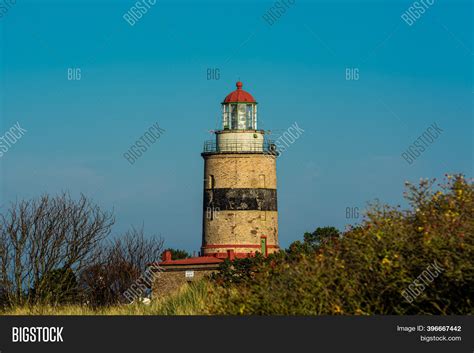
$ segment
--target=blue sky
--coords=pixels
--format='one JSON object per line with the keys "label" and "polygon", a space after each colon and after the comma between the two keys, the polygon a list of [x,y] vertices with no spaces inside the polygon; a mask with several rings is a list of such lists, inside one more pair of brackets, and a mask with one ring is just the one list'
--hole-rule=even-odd
{"label": "blue sky", "polygon": [[[83,192],[105,209],[113,209],[117,219],[115,234],[143,223],[147,232],[164,236],[167,246],[199,251],[201,236],[203,161],[199,152],[220,118],[220,102],[234,87],[239,78],[259,102],[260,126],[277,136],[295,122],[306,131],[278,160],[280,243],[284,246],[319,226],[332,225],[341,228],[358,220],[346,219],[346,207],[363,207],[376,198],[391,204],[402,204],[403,181],[462,172],[472,177],[473,10],[471,1],[438,0],[410,27],[400,17],[413,1],[297,1],[271,26],[261,18],[275,1],[159,1],[132,27],[122,17],[136,1],[18,1],[0,20],[0,136],[18,121],[28,132],[0,159],[0,205],[3,211],[13,200],[69,190],[74,197]],[[156,121],[167,132],[132,166],[121,155]],[[400,156],[433,122],[444,131],[411,166]],[[67,68],[81,68],[81,81],[68,81]],[[345,80],[346,67],[359,69],[359,80]],[[207,80],[206,69],[219,68],[220,80]]]}

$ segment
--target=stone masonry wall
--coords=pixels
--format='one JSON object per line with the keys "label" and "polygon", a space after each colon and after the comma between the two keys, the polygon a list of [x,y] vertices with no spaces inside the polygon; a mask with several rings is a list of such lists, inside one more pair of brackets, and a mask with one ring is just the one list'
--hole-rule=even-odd
{"label": "stone masonry wall", "polygon": [[[237,153],[235,154],[220,154],[204,155],[205,164],[204,173],[203,235],[203,245],[204,255],[219,252],[223,253],[232,248],[237,253],[260,251],[261,236],[265,236],[267,240],[268,253],[278,250],[278,221],[277,200],[276,159],[273,155]],[[227,248],[223,245],[253,245],[250,247],[231,247]]]}

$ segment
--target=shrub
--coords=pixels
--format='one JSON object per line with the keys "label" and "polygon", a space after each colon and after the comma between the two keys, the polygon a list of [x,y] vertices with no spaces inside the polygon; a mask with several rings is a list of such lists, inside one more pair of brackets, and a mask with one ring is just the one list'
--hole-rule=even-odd
{"label": "shrub", "polygon": [[170,251],[171,253],[171,259],[173,260],[186,259],[191,257],[191,256],[187,251],[179,249],[168,248],[163,251]]}
{"label": "shrub", "polygon": [[319,249],[323,244],[330,242],[337,242],[341,235],[339,231],[334,227],[318,227],[313,233],[306,232],[303,237],[303,242],[298,240],[292,243],[287,251],[288,255],[292,257],[297,257],[303,254],[308,254],[313,253]]}
{"label": "shrub", "polygon": [[[250,275],[225,286],[215,286],[211,312],[222,314],[362,314],[473,314],[472,294],[474,290],[474,219],[473,184],[461,175],[447,176],[447,183],[434,189],[434,181],[422,180],[418,186],[407,184],[406,196],[412,208],[404,212],[398,207],[375,204],[371,205],[363,223],[345,232],[341,238],[332,237],[332,241],[324,242],[310,249],[305,247],[295,255],[294,247],[287,252],[261,262],[253,267]],[[443,270],[437,271],[437,277],[427,281],[419,276],[434,264]],[[413,294],[407,301],[407,292]]]}
{"label": "shrub", "polygon": [[61,269],[56,269],[46,272],[34,286],[29,294],[32,298],[32,302],[40,304],[43,303],[47,303],[55,305],[73,303],[78,299],[78,287],[76,277],[72,269],[70,268],[59,268]]}
{"label": "shrub", "polygon": [[242,258],[231,261],[227,259],[220,265],[219,272],[212,274],[211,277],[217,284],[228,287],[235,284],[245,283],[252,280],[261,269],[262,264],[267,261],[260,253],[256,253],[255,257]]}

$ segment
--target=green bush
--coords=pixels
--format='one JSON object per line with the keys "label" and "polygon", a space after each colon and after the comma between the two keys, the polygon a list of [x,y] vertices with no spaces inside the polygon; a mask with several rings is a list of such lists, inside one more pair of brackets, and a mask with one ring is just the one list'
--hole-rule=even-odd
{"label": "green bush", "polygon": [[260,270],[262,265],[268,260],[260,253],[256,253],[255,257],[244,258],[231,261],[227,259],[220,265],[219,272],[212,274],[211,278],[218,284],[225,287],[229,287],[235,284],[241,284],[252,280]]}
{"label": "green bush", "polygon": [[173,260],[186,259],[191,257],[191,256],[187,251],[179,249],[167,248],[169,249],[166,249],[162,252],[169,251],[171,252],[171,259]]}
{"label": "green bush", "polygon": [[78,294],[78,286],[75,274],[71,268],[61,268],[52,270],[44,274],[32,289],[30,295],[32,303],[49,303],[53,305],[73,303],[77,300]]}
{"label": "green bush", "polygon": [[303,237],[303,242],[298,240],[292,243],[286,253],[292,257],[298,257],[302,254],[308,254],[313,253],[319,249],[323,245],[332,242],[337,242],[341,234],[335,227],[319,227],[312,233],[306,232]]}
{"label": "green bush", "polygon": [[[445,184],[434,188],[434,181],[422,180],[418,186],[407,184],[406,197],[412,207],[406,211],[380,204],[372,204],[363,223],[346,231],[341,237],[331,236],[330,241],[320,242],[318,238],[305,236],[305,241],[278,255],[246,265],[252,270],[244,270],[241,275],[227,265],[216,278],[238,278],[222,286],[218,280],[212,294],[211,312],[221,314],[283,314],[287,315],[344,314],[473,314],[474,272],[474,209],[472,181],[466,181],[462,175],[448,176]],[[425,276],[428,270],[437,275],[430,278]]]}

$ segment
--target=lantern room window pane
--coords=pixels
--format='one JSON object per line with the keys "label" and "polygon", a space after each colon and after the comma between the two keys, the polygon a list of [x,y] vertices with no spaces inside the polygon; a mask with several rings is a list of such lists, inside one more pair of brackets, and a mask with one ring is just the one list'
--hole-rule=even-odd
{"label": "lantern room window pane", "polygon": [[245,104],[239,104],[238,107],[238,112],[239,118],[238,125],[238,129],[242,129],[242,130],[246,128],[246,108]]}
{"label": "lantern room window pane", "polygon": [[230,128],[229,109],[230,108],[228,104],[224,105],[223,106],[223,127],[224,129],[228,129]]}
{"label": "lantern room window pane", "polygon": [[253,122],[253,105],[251,104],[247,104],[246,124],[246,129],[255,129]]}
{"label": "lantern room window pane", "polygon": [[256,131],[257,127],[257,106],[255,103],[254,107],[253,118],[253,122],[254,128]]}
{"label": "lantern room window pane", "polygon": [[237,108],[237,104],[232,104],[231,107],[231,129],[237,129],[238,127],[238,123]]}

